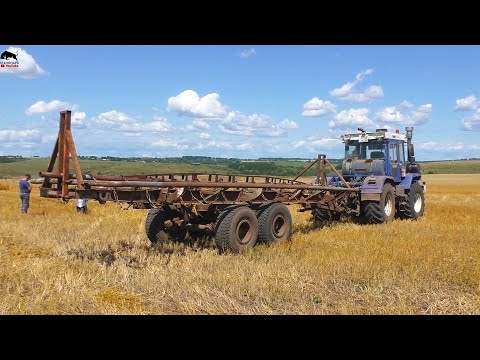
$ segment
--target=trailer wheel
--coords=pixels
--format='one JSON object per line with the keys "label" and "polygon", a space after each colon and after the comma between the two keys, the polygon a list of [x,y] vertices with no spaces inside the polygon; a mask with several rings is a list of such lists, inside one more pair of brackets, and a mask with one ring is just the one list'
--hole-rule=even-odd
{"label": "trailer wheel", "polygon": [[416,220],[424,214],[425,203],[425,199],[424,192],[422,186],[417,183],[413,183],[410,188],[407,199],[407,202],[404,208],[403,212],[399,212],[400,218],[405,219],[412,219]]}
{"label": "trailer wheel", "polygon": [[218,249],[222,252],[229,250],[235,253],[239,253],[247,250],[253,247],[257,241],[258,233],[258,223],[254,211],[246,206],[239,206],[231,209],[227,209],[220,215],[215,227],[215,242]]}
{"label": "trailer wheel", "polygon": [[171,229],[167,229],[164,224],[165,221],[173,218],[173,216],[162,209],[150,209],[147,216],[146,220],[145,227],[146,234],[149,240],[153,243],[164,243],[170,240],[173,241],[183,241],[186,236],[186,230],[181,228],[175,227]]}
{"label": "trailer wheel", "polygon": [[387,183],[385,185],[379,202],[377,201],[365,201],[363,204],[364,212],[363,219],[365,223],[376,224],[384,223],[393,221],[395,214],[395,199],[394,190],[391,184]]}
{"label": "trailer wheel", "polygon": [[279,241],[290,240],[292,235],[292,218],[289,210],[284,204],[278,203],[273,203],[264,209],[260,214],[258,218],[259,229],[258,232],[258,242],[265,243],[274,243]]}
{"label": "trailer wheel", "polygon": [[317,208],[312,211],[313,218],[314,216],[314,221],[326,222],[333,221],[339,221],[340,219],[340,214],[329,210],[319,209],[321,208]]}
{"label": "trailer wheel", "polygon": [[101,192],[98,192],[97,197],[100,204],[105,204],[106,202],[111,200],[111,197],[109,192],[105,191]]}

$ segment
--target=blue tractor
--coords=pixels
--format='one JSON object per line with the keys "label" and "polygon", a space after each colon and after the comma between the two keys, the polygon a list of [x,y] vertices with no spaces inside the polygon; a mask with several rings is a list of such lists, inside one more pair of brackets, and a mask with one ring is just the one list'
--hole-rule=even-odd
{"label": "blue tractor", "polygon": [[[335,176],[327,177],[327,185],[337,187],[345,186],[345,180],[352,187],[360,188],[360,196],[355,198],[352,205],[350,204],[348,213],[343,213],[352,217],[362,223],[376,224],[389,222],[397,218],[415,220],[424,215],[426,185],[421,180],[420,164],[415,162],[414,149],[412,142],[413,127],[405,127],[406,133],[402,134],[397,130],[391,133],[385,129],[378,129],[374,132],[367,132],[360,128],[358,133],[341,135],[341,139],[345,145],[345,157],[342,163],[342,171]],[[343,212],[317,208],[312,211],[315,218],[322,221],[338,220]]]}

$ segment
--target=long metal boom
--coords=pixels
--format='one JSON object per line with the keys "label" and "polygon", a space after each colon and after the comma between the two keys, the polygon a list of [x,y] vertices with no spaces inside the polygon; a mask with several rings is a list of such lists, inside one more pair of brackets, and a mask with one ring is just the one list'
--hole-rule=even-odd
{"label": "long metal boom", "polygon": [[[276,189],[315,190],[338,191],[357,192],[361,190],[358,188],[349,188],[313,185],[291,184],[256,183],[249,183],[243,182],[239,183],[227,182],[204,182],[200,181],[196,182],[188,181],[171,181],[159,182],[137,181],[91,181],[85,180],[84,184],[92,186],[113,187],[137,187],[160,188],[168,188],[172,187],[177,188],[185,187],[200,188],[265,188]],[[72,185],[76,184],[76,181],[72,181]]]}

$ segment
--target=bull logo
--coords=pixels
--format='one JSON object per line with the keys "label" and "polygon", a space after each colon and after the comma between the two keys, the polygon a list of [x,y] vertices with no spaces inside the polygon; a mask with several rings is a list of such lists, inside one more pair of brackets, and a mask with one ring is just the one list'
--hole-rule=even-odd
{"label": "bull logo", "polygon": [[17,57],[18,55],[18,50],[16,54],[14,54],[8,51],[4,51],[1,55],[0,58],[2,59],[9,60],[9,58],[12,58],[18,61]]}

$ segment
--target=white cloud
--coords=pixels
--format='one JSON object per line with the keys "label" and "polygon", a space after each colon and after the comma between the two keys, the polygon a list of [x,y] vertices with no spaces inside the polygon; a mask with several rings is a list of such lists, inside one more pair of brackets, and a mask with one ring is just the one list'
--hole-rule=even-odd
{"label": "white cloud", "polygon": [[407,100],[402,101],[399,105],[400,107],[405,108],[410,108],[414,106],[414,105]]}
{"label": "white cloud", "polygon": [[0,130],[0,140],[6,142],[22,142],[35,140],[39,140],[40,138],[40,132],[37,130]]}
{"label": "white cloud", "polygon": [[480,129],[480,109],[478,109],[472,116],[464,118],[461,123],[461,127],[463,130],[472,131],[479,131]]}
{"label": "white cloud", "polygon": [[369,119],[368,114],[369,110],[366,108],[359,108],[355,109],[344,110],[335,115],[333,119],[329,121],[329,128],[345,129],[346,130],[355,129],[360,126],[372,126],[373,124],[372,120]]}
{"label": "white cloud", "polygon": [[386,107],[382,109],[376,113],[376,118],[386,124],[414,125],[421,125],[425,123],[430,119],[430,115],[432,110],[432,104],[425,104],[413,109],[413,105],[408,102],[404,101],[398,106],[394,106]]}
{"label": "white cloud", "polygon": [[329,92],[330,95],[339,99],[348,101],[357,102],[370,102],[376,99],[384,96],[383,90],[381,86],[375,85],[370,86],[362,92],[357,90],[356,89],[356,85],[362,81],[367,75],[371,75],[373,73],[373,69],[362,70],[362,71],[356,75],[355,80],[351,82],[348,82],[340,87],[334,89]]}
{"label": "white cloud", "polygon": [[105,112],[91,119],[88,124],[90,128],[106,128],[112,130],[134,133],[139,132],[165,132],[172,131],[173,127],[166,118],[155,116],[152,122],[142,123],[137,120],[137,119],[126,114],[112,109],[111,111]]}
{"label": "white cloud", "polygon": [[246,49],[241,51],[240,53],[240,57],[243,58],[248,58],[256,54],[256,52],[254,48],[249,48],[251,49]]}
{"label": "white cloud", "polygon": [[480,102],[475,95],[471,95],[464,98],[458,99],[456,100],[456,104],[455,111],[469,111],[474,113],[470,116],[466,117],[461,120],[461,129],[468,131],[476,131],[480,130]]}
{"label": "white cloud", "polygon": [[417,109],[413,110],[411,114],[411,118],[412,124],[416,125],[420,125],[425,124],[429,120],[432,109],[432,104],[426,104],[419,106]]}
{"label": "white cloud", "polygon": [[310,152],[322,150],[326,150],[331,149],[337,146],[342,145],[340,139],[331,138],[315,137],[310,137],[304,140],[301,140],[293,144],[294,149],[306,148]]}
{"label": "white cloud", "polygon": [[56,140],[57,136],[58,135],[46,135],[41,137],[41,142],[45,144],[52,143]]}
{"label": "white cloud", "polygon": [[186,128],[187,130],[192,131],[202,131],[210,129],[211,126],[210,125],[206,120],[202,119],[194,119],[192,123],[187,125]]}
{"label": "white cloud", "polygon": [[203,132],[199,134],[199,138],[202,139],[210,139],[211,135],[210,137],[210,134]]}
{"label": "white cloud", "polygon": [[201,97],[194,90],[187,90],[177,95],[168,99],[168,104],[167,111],[171,112],[175,112],[181,115],[202,118],[222,118],[227,114],[227,109],[219,100],[220,95],[216,93],[211,93]]}
{"label": "white cloud", "polygon": [[298,125],[293,121],[287,119],[280,123],[275,123],[273,119],[270,116],[262,114],[256,114],[246,115],[242,114],[238,111],[232,111],[223,119],[219,125],[221,131],[229,134],[245,136],[262,136],[271,137],[282,136],[287,133],[286,129],[291,129]]}
{"label": "white cloud", "polygon": [[102,113],[92,119],[92,122],[96,125],[112,129],[119,129],[122,125],[127,124],[131,124],[136,122],[136,120],[124,113],[114,110]]}
{"label": "white cloud", "polygon": [[170,149],[181,150],[188,149],[189,147],[188,145],[178,141],[170,139],[160,139],[150,144],[154,147],[161,148],[166,148]]}
{"label": "white cloud", "polygon": [[31,154],[32,149],[38,149],[41,144],[42,139],[40,131],[36,130],[0,130],[0,154],[14,154],[12,155],[21,154]]}
{"label": "white cloud", "polygon": [[380,86],[376,85],[372,85],[365,90],[364,94],[367,98],[372,99],[379,98],[384,96],[383,90]]}
{"label": "white cloud", "polygon": [[461,142],[453,143],[441,143],[433,141],[428,141],[430,142],[426,142],[415,144],[416,149],[423,150],[427,152],[441,152],[462,151],[471,151],[480,150],[480,144],[465,144]]}
{"label": "white cloud", "polygon": [[215,140],[211,140],[206,143],[202,143],[198,144],[194,147],[197,150],[209,149],[232,150],[251,150],[252,148],[252,144],[248,143],[235,143],[223,140],[221,141]]}
{"label": "white cloud", "polygon": [[154,117],[153,121],[148,123],[143,124],[145,131],[160,132],[165,132],[172,131],[173,127],[166,118],[160,117],[156,116],[158,117]]}
{"label": "white cloud", "polygon": [[73,110],[78,108],[78,105],[73,104],[65,102],[58,100],[54,100],[49,102],[42,101],[38,101],[31,105],[29,108],[25,110],[25,114],[30,116],[36,114],[40,114],[55,111]]}
{"label": "white cloud", "polygon": [[72,126],[81,127],[85,126],[84,125],[84,121],[86,117],[86,113],[84,112],[73,112],[71,116]]}
{"label": "white cloud", "polygon": [[[39,66],[35,60],[29,53],[24,50],[20,48],[14,47],[9,47],[6,51],[10,52],[17,55],[18,67],[0,67],[0,74],[10,74],[26,79],[33,79],[45,74],[45,71]],[[8,60],[14,60],[13,58]],[[1,61],[6,61],[2,59]]]}
{"label": "white cloud", "polygon": [[365,76],[373,74],[373,69],[367,69],[359,72],[356,76],[356,82],[359,82],[363,80]]}
{"label": "white cloud", "polygon": [[467,97],[459,99],[456,100],[456,104],[455,111],[473,111],[479,109],[480,102],[478,101],[474,95],[472,95]]}
{"label": "white cloud", "polygon": [[336,106],[331,102],[327,100],[326,101],[322,100],[317,97],[315,97],[307,101],[303,106],[304,110],[301,115],[305,116],[316,117],[324,115],[330,112],[336,112]]}
{"label": "white cloud", "polygon": [[394,106],[390,106],[392,107],[386,107],[376,113],[378,118],[386,123],[406,123],[408,119],[406,115],[405,115],[399,110]]}
{"label": "white cloud", "polygon": [[278,124],[278,126],[279,128],[284,129],[295,129],[299,128],[298,124],[294,121],[292,120],[286,119],[282,121]]}

